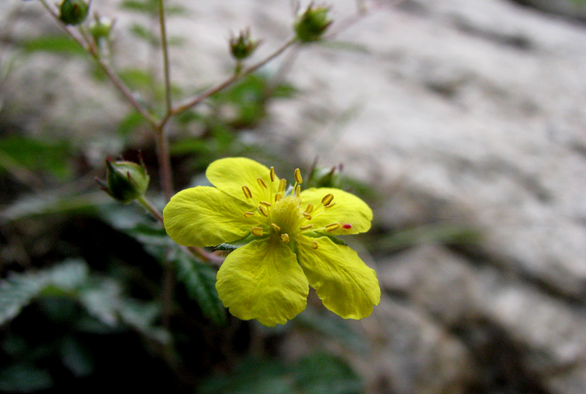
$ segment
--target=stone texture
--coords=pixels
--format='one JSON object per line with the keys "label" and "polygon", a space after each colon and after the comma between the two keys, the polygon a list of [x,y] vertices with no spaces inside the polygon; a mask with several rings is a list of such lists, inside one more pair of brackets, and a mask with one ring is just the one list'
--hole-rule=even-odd
{"label": "stone texture", "polygon": [[[301,91],[296,99],[278,102],[270,108],[272,117],[258,131],[247,135],[247,141],[264,143],[276,153],[309,166],[316,156],[324,166],[343,162],[347,173],[373,185],[380,199],[375,204],[376,229],[388,233],[408,227],[441,223],[480,230],[483,236],[478,244],[460,246],[457,253],[438,244],[418,246],[393,255],[382,244],[374,261],[386,295],[372,317],[358,324],[374,342],[373,351],[354,362],[368,379],[369,393],[516,393],[581,394],[586,392],[586,322],[584,316],[586,286],[586,30],[564,6],[570,1],[535,2],[572,17],[566,19],[504,0],[411,0],[396,8],[380,0],[377,11],[336,35],[339,46],[317,45],[300,52],[287,78]],[[81,77],[87,66],[82,60],[36,54],[17,66],[2,86],[3,120],[31,132],[75,133],[99,129],[101,138],[109,133],[126,110],[112,88],[94,85]],[[170,19],[169,33],[187,38],[183,46],[172,49],[175,82],[189,95],[211,80],[227,75],[232,65],[225,49],[228,35],[250,25],[254,36],[265,39],[254,59],[263,58],[288,37],[293,16],[289,1],[242,0],[226,2],[184,2],[190,13]],[[3,29],[3,60],[20,57],[6,37],[16,40],[54,30],[50,21],[40,17],[34,2],[0,2],[0,27],[12,14],[20,17],[12,30]],[[116,12],[116,2],[102,0],[100,13],[118,15],[116,41],[121,67],[148,61],[148,51],[127,32],[136,15]],[[354,1],[336,1],[333,11],[337,21],[354,11]],[[100,156],[111,147],[97,149],[94,156]],[[266,68],[275,72],[282,59]],[[95,143],[89,131],[83,141]],[[40,83],[50,74],[51,84]],[[72,112],[71,103],[83,103]]]}

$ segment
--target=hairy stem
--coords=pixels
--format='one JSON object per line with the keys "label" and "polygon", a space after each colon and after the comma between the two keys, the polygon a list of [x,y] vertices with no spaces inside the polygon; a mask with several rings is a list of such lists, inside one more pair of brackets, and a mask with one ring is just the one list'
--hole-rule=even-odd
{"label": "hairy stem", "polygon": [[167,110],[167,113],[170,113],[172,109],[171,86],[170,68],[169,63],[168,43],[166,29],[165,17],[164,4],[164,0],[158,0],[159,20],[159,24],[161,39],[164,73],[165,95],[165,102]]}

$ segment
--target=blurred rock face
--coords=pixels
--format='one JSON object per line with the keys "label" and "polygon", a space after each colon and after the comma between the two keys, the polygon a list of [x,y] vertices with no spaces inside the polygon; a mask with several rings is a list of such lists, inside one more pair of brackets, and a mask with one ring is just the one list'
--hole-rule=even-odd
{"label": "blurred rock face", "polygon": [[[379,228],[390,233],[398,229],[442,223],[479,229],[483,236],[480,243],[451,249],[436,243],[408,248],[399,253],[383,242],[378,247],[387,254],[373,261],[387,295],[373,317],[359,324],[376,343],[367,359],[357,357],[356,364],[368,378],[370,393],[538,393],[581,394],[586,392],[586,323],[584,314],[586,288],[586,27],[573,18],[585,16],[571,1],[522,1],[569,18],[565,19],[505,0],[412,0],[397,8],[383,8],[337,36],[344,49],[315,46],[301,53],[288,79],[301,90],[299,99],[273,105],[272,119],[263,126],[261,142],[309,164],[317,157],[323,166],[345,163],[346,172],[374,186],[381,200],[374,214]],[[265,39],[255,55],[260,58],[287,37],[293,18],[287,1],[249,0],[237,2],[188,2],[189,16],[172,18],[170,33],[187,37],[186,46],[172,50],[176,82],[187,90],[210,78],[220,78],[231,63],[225,42],[230,33],[251,25],[254,36]],[[112,89],[90,86],[80,92],[79,78],[85,63],[46,56],[15,69],[3,94],[6,106],[26,132],[37,132],[40,124],[68,121],[65,130],[115,127],[123,107]],[[117,22],[117,45],[121,54],[132,53],[122,63],[146,57],[148,51],[132,46],[127,31],[131,17],[122,13]],[[62,99],[95,105],[91,111],[66,112]],[[354,1],[334,5],[335,20],[353,10]],[[38,20],[40,15],[24,10],[19,15],[28,23]],[[28,33],[22,24],[12,32],[18,38]],[[51,84],[43,84],[43,72],[52,75]],[[3,19],[10,11],[4,2],[0,4]],[[113,13],[115,3],[101,1]]]}

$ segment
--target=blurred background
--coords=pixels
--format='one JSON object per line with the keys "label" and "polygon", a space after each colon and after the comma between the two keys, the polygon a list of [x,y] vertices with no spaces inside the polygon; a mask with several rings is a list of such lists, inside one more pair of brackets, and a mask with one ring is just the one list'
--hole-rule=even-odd
{"label": "blurred background", "polygon": [[[324,42],[288,52],[254,74],[175,119],[169,128],[176,190],[201,183],[208,163],[223,156],[247,156],[274,167],[283,178],[298,166],[305,175],[315,166],[336,171],[336,184],[362,197],[375,211],[372,231],[347,241],[377,273],[384,293],[380,304],[364,321],[345,321],[325,310],[313,294],[307,310],[288,324],[271,329],[227,316],[213,292],[214,270],[177,260],[176,308],[168,330],[160,320],[161,245],[166,243],[163,230],[137,206],[118,204],[97,188],[94,177],[105,177],[107,156],[138,160],[139,150],[151,175],[150,198],[161,210],[165,203],[160,192],[153,134],[76,43],[68,38],[38,1],[0,1],[0,325],[0,392],[60,393],[87,388],[201,393],[546,394],[584,394],[586,382],[586,4],[578,0],[477,0],[331,1],[334,35]],[[234,66],[228,51],[228,38],[247,27],[262,42],[251,61],[263,59],[291,36],[296,3],[286,0],[169,1],[167,4],[174,102],[190,97],[229,76]],[[90,13],[116,20],[104,55],[141,102],[162,101],[160,45],[154,0],[94,0]],[[351,18],[361,6],[371,11],[359,19]]]}

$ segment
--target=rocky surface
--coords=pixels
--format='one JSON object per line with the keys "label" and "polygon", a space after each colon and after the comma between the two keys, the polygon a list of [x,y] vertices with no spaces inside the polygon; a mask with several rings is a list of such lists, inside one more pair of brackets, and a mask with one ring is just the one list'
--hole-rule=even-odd
{"label": "rocky surface", "polygon": [[[450,247],[429,241],[397,253],[383,242],[371,264],[377,268],[386,295],[372,317],[358,324],[375,342],[368,359],[357,360],[372,393],[524,393],[581,394],[586,392],[586,120],[586,27],[577,20],[583,13],[568,1],[530,2],[558,13],[554,15],[504,0],[411,0],[394,9],[389,2],[379,2],[377,11],[336,35],[337,46],[315,46],[301,52],[287,78],[302,91],[297,99],[272,105],[270,121],[251,137],[309,165],[317,156],[323,165],[345,164],[346,172],[374,186],[380,199],[375,208],[376,228],[389,234],[403,228],[441,224],[480,230],[480,243]],[[189,2],[190,15],[172,18],[170,33],[188,38],[185,46],[172,52],[176,79],[188,93],[198,88],[201,81],[222,76],[229,65],[225,41],[229,33],[250,25],[254,34],[265,39],[257,58],[275,48],[288,37],[293,12],[288,1],[244,0],[231,2],[228,8],[217,2]],[[34,86],[5,101],[10,111],[31,101],[34,111],[18,121],[24,128],[37,129],[40,122],[63,124],[61,132],[75,132],[86,125],[113,127],[121,114],[117,95],[107,88],[89,85],[79,93],[64,95],[69,102],[86,102],[108,109],[109,119],[94,111],[71,114],[42,105],[55,89],[74,84],[85,66],[75,61],[62,66],[60,58],[39,54],[35,61],[17,69],[5,86]],[[132,47],[133,60],[148,58],[145,48],[135,47],[126,32],[132,16],[120,14],[117,44],[122,53]],[[338,21],[354,11],[354,1],[336,2],[333,12]],[[30,3],[19,3],[21,18],[40,19]],[[43,73],[53,73],[54,86],[42,86]],[[12,33],[17,36],[29,34],[21,20]],[[11,6],[1,2],[0,17],[7,16]],[[115,3],[100,1],[106,12],[115,10]],[[35,30],[33,34],[51,29],[49,22]]]}

